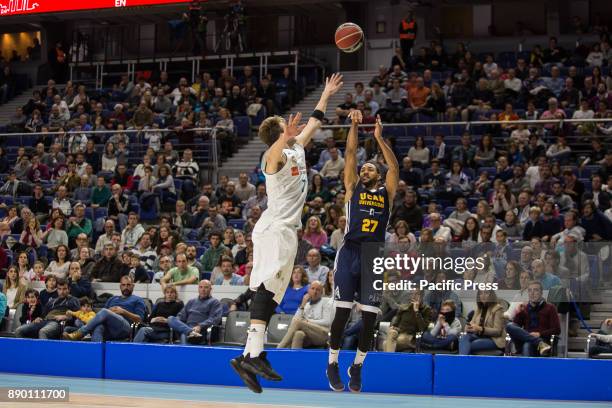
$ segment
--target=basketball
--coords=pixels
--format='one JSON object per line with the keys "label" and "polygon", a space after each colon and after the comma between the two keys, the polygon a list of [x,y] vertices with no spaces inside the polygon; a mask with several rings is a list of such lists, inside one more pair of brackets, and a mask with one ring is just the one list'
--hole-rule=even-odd
{"label": "basketball", "polygon": [[343,24],[338,27],[335,33],[335,42],[337,47],[342,51],[347,53],[351,53],[356,51],[362,46],[364,38],[363,32],[361,28],[357,25],[353,23],[348,22]]}

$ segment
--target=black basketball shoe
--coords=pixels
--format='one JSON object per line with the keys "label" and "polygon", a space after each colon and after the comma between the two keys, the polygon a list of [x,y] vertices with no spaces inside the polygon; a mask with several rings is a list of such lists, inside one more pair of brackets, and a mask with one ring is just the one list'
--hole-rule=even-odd
{"label": "black basketball shoe", "polygon": [[267,380],[274,381],[281,381],[282,377],[272,368],[269,362],[266,357],[266,352],[264,350],[259,356],[252,358],[249,353],[241,362],[241,367],[253,374],[261,376]]}
{"label": "black basketball shoe", "polygon": [[340,377],[339,371],[339,367],[337,362],[335,362],[327,365],[326,375],[329,381],[329,386],[333,391],[340,392],[344,391],[345,386]]}
{"label": "black basketball shoe", "polygon": [[244,359],[244,355],[240,355],[230,361],[230,364],[234,370],[240,377],[248,388],[252,391],[256,393],[262,393],[262,388],[258,381],[256,376],[250,372],[242,368],[241,364]]}
{"label": "black basketball shoe", "polygon": [[348,371],[349,379],[350,377],[349,384],[349,390],[352,392],[360,392],[362,386],[361,375],[361,371],[363,364],[354,364],[349,367]]}

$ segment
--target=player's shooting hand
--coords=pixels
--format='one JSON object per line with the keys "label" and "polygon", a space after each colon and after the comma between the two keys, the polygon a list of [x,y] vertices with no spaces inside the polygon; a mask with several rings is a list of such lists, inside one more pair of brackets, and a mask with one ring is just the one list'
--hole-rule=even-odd
{"label": "player's shooting hand", "polygon": [[382,139],[382,135],[383,127],[382,121],[379,115],[377,115],[376,120],[376,124],[374,133],[374,137],[377,139]]}
{"label": "player's shooting hand", "polygon": [[328,97],[333,95],[339,91],[343,85],[342,81],[343,77],[340,73],[335,73],[330,77],[326,78],[325,88],[324,89],[323,94]]}
{"label": "player's shooting hand", "polygon": [[355,125],[362,123],[363,116],[362,115],[361,111],[357,109],[356,109],[349,111],[349,115],[348,115],[351,120],[352,124]]}
{"label": "player's shooting hand", "polygon": [[286,125],[283,135],[283,137],[286,141],[299,135],[303,129],[304,129],[305,125],[299,125],[302,115],[299,111],[295,116],[291,114]]}

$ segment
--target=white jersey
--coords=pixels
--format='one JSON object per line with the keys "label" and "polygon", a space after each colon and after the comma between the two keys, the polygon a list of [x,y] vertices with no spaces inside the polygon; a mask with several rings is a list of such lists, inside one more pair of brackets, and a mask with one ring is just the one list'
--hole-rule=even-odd
{"label": "white jersey", "polygon": [[296,143],[292,147],[283,149],[283,153],[286,158],[286,162],[280,170],[273,174],[268,174],[265,170],[265,154],[262,163],[263,173],[266,179],[267,201],[267,208],[262,214],[259,220],[255,226],[253,231],[262,231],[272,224],[279,224],[292,227],[298,230],[301,226],[301,218],[305,201],[307,194],[308,185],[307,172],[304,147]]}

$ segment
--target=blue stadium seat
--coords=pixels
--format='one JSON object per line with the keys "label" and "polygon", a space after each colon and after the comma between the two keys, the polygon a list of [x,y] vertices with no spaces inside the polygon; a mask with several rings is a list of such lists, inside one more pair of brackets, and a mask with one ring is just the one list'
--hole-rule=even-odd
{"label": "blue stadium seat", "polygon": [[157,219],[158,217],[158,213],[156,207],[157,206],[152,206],[151,209],[147,210],[143,209],[140,208],[138,212],[141,221],[152,221]]}
{"label": "blue stadium seat", "polygon": [[5,195],[0,197],[0,201],[8,206],[14,205],[13,204],[14,200],[12,196],[8,195]]}
{"label": "blue stadium seat", "polygon": [[236,133],[236,137],[245,139],[250,137],[250,128],[251,124],[249,116],[238,116],[233,118]]}
{"label": "blue stadium seat", "polygon": [[234,227],[232,228],[237,229],[242,230],[244,226],[246,221],[243,219],[232,219],[228,221],[229,226]]}
{"label": "blue stadium seat", "polygon": [[108,214],[108,211],[106,207],[99,207],[94,209],[94,213],[93,218],[95,220],[102,218],[107,218]]}
{"label": "blue stadium seat", "polygon": [[31,197],[29,196],[18,196],[17,198],[16,196],[15,202],[20,204],[29,206],[30,205]]}
{"label": "blue stadium seat", "polygon": [[85,210],[85,217],[88,218],[93,221],[94,219],[94,212],[93,208],[89,207],[88,206]]}

